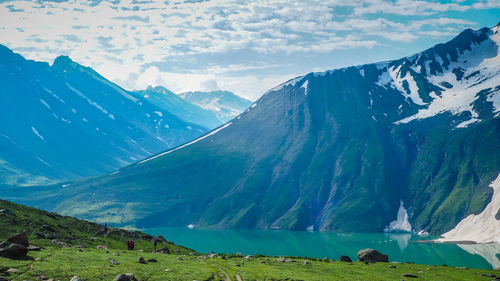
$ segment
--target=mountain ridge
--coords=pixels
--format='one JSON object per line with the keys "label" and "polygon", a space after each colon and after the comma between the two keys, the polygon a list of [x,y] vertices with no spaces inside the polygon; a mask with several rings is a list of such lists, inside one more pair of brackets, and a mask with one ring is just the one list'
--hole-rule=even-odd
{"label": "mountain ridge", "polygon": [[[74,183],[49,199],[54,210],[90,219],[99,217],[109,211],[123,209],[124,203],[136,204],[131,217],[113,217],[116,223],[133,223],[142,227],[163,225],[178,226],[191,224],[198,227],[233,228],[305,229],[350,232],[382,231],[396,219],[401,207],[406,212],[413,231],[440,234],[450,230],[468,215],[480,213],[491,199],[493,190],[488,186],[500,171],[500,156],[489,152],[500,150],[499,86],[488,87],[498,81],[498,50],[499,38],[498,27],[471,32],[466,31],[447,43],[399,60],[344,68],[318,73],[310,73],[285,82],[270,90],[243,113],[215,132],[181,147],[154,156],[119,170],[111,175]],[[77,214],[67,207],[82,204],[88,193],[95,193],[94,201],[105,206],[96,210],[80,208]],[[474,92],[461,95],[458,103],[442,107],[440,102],[457,94],[451,90],[469,86]],[[464,49],[456,51],[456,58],[449,53],[448,62],[435,52],[463,43]],[[496,57],[483,56],[484,52],[473,52],[481,48],[497,53]],[[140,185],[140,194],[134,189]],[[461,72],[457,64],[465,67]]]}

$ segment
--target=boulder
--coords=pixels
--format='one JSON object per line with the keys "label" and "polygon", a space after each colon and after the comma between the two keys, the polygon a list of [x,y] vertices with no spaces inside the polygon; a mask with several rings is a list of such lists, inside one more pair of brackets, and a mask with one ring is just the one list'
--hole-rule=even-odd
{"label": "boulder", "polygon": [[154,250],[153,253],[171,254],[170,253],[170,252],[169,248],[162,248],[164,249]]}
{"label": "boulder", "polygon": [[121,274],[117,275],[114,279],[114,281],[137,281],[137,279],[135,278],[133,273],[127,273],[125,274]]}
{"label": "boulder", "polygon": [[359,261],[372,263],[379,262],[388,262],[388,256],[381,253],[373,249],[363,249],[358,252],[358,257]]}
{"label": "boulder", "polygon": [[137,261],[139,262],[137,263],[145,264],[146,264],[146,263],[145,259],[141,256],[140,256]]}
{"label": "boulder", "polygon": [[340,261],[347,262],[352,262],[352,259],[348,256],[344,255],[340,257]]}
{"label": "boulder", "polygon": [[23,231],[7,239],[7,242],[12,243],[13,243],[27,247],[29,246],[29,242],[28,235],[26,234],[27,233]]}
{"label": "boulder", "polygon": [[157,262],[157,260],[155,259],[148,259],[147,262]]}
{"label": "boulder", "polygon": [[413,274],[404,274],[401,276],[411,278],[417,278],[419,277]]}
{"label": "boulder", "polygon": [[108,249],[108,247],[104,245],[100,245],[96,246],[96,249]]}
{"label": "boulder", "polygon": [[81,277],[75,276],[73,277],[72,277],[70,281],[83,281],[83,279],[79,278]]}
{"label": "boulder", "polygon": [[110,259],[110,263],[114,265],[119,265],[120,263],[112,259]]}
{"label": "boulder", "polygon": [[22,258],[27,256],[28,250],[25,246],[13,243],[8,243],[8,245],[4,245],[6,244],[4,243],[1,244],[6,246],[1,248],[0,249],[0,256],[8,258]]}

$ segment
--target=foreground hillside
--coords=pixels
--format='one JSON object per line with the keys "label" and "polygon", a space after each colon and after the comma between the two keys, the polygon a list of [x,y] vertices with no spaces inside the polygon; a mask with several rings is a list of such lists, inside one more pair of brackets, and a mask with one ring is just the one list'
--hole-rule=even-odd
{"label": "foreground hillside", "polygon": [[[0,279],[15,280],[69,280],[76,276],[84,280],[113,280],[118,274],[133,273],[136,280],[411,280],[415,278],[419,280],[490,280],[500,275],[498,271],[490,270],[482,270],[409,264],[347,262],[293,257],[276,257],[232,255],[203,255],[164,240],[159,244],[159,248],[168,247],[171,254],[153,253],[152,235],[112,228],[106,234],[102,226],[92,223],[39,210],[0,200],[0,241],[4,241],[13,234],[25,230],[29,233],[30,244],[42,247],[42,251],[30,251],[27,258],[11,259],[0,257]],[[124,242],[133,238],[136,243],[136,250],[127,250]],[[145,263],[138,263],[139,257],[144,257]]]}

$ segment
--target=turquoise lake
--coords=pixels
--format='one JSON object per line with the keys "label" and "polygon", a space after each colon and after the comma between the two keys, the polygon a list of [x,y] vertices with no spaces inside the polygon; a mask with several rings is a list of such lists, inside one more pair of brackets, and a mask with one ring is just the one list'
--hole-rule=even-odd
{"label": "turquoise lake", "polygon": [[461,245],[449,244],[421,243],[413,241],[425,239],[420,236],[409,234],[368,233],[352,234],[343,234],[328,232],[287,231],[257,230],[206,230],[182,228],[152,228],[144,231],[154,235],[162,235],[168,240],[180,245],[188,247],[202,253],[209,253],[213,251],[217,253],[241,253],[245,255],[251,255],[260,254],[272,256],[303,256],[321,258],[326,257],[338,260],[341,255],[347,255],[356,261],[358,249],[372,248],[388,255],[390,261],[409,262],[432,265],[442,265],[488,269],[500,267],[500,244],[473,244]]}

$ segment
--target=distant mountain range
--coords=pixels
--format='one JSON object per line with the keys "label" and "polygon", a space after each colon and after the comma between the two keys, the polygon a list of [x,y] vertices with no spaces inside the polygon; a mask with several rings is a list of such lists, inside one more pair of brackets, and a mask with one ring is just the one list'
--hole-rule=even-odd
{"label": "distant mountain range", "polygon": [[188,102],[162,87],[149,88],[143,91],[130,92],[107,80],[89,67],[81,66],[65,56],[58,57],[52,65],[42,62],[27,60],[0,44],[0,82],[2,86],[0,97],[0,166],[0,184],[18,184],[23,185],[48,183],[57,180],[102,175],[162,151],[185,143],[224,123],[212,112],[199,107]]}
{"label": "distant mountain range", "polygon": [[[500,210],[482,213],[492,199],[493,191],[490,185],[500,172],[500,34],[498,25],[492,29],[466,30],[452,40],[411,56],[393,61],[350,67],[297,77],[270,90],[242,114],[225,125],[193,141],[149,158],[105,176],[73,183],[65,187],[55,186],[43,189],[43,196],[36,200],[24,197],[25,202],[66,214],[124,225],[131,224],[141,227],[194,225],[194,227],[323,230],[347,232],[410,231],[443,234],[470,215],[479,214],[498,225]],[[481,228],[486,221],[480,220],[473,228]],[[489,233],[490,237],[500,237],[500,233]]]}
{"label": "distant mountain range", "polygon": [[249,107],[252,103],[252,102],[227,91],[221,91],[201,92],[188,92],[180,93],[179,96],[180,96],[189,102],[207,110],[214,112],[219,120],[223,123],[227,123]]}

